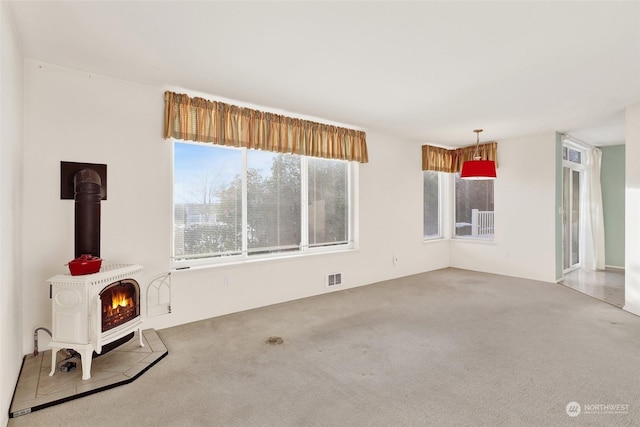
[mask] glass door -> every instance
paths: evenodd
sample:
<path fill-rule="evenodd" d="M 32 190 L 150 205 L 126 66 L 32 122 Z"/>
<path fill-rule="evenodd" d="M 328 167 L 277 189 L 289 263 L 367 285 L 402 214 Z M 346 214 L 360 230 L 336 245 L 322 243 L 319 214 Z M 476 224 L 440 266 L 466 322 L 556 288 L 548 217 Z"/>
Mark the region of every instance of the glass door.
<path fill-rule="evenodd" d="M 582 259 L 581 247 L 582 243 L 581 204 L 582 190 L 581 192 L 583 178 L 582 153 L 578 150 L 565 146 L 563 149 L 563 269 L 565 273 L 581 267 Z"/>

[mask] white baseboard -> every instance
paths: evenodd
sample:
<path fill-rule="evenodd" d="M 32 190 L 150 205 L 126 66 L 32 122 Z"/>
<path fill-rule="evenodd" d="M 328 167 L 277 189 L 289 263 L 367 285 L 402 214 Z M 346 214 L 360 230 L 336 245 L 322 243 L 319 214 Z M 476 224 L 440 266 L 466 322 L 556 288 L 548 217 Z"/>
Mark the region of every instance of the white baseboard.
<path fill-rule="evenodd" d="M 623 266 L 617 266 L 609 265 L 605 265 L 605 268 L 616 269 L 623 270 L 626 268 Z"/>

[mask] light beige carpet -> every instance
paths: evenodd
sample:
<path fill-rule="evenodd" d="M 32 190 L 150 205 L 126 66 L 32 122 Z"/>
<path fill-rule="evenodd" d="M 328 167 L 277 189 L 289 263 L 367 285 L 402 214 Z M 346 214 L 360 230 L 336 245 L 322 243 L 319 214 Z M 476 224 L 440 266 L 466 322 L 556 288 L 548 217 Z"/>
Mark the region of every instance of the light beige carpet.
<path fill-rule="evenodd" d="M 57 425 L 71 426 L 445 426 L 454 425 L 487 426 L 640 425 L 640 318 L 561 285 L 453 269 L 445 269 L 157 331 L 170 354 L 133 383 L 10 420 L 9 427 Z M 265 342 L 271 337 L 282 337 L 282 344 Z"/>

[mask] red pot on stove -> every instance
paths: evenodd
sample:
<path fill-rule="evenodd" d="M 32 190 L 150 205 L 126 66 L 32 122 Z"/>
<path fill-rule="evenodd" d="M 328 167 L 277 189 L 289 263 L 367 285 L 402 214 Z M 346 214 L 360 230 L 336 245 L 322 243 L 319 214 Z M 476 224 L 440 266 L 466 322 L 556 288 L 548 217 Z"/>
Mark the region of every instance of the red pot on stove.
<path fill-rule="evenodd" d="M 93 256 L 89 254 L 84 254 L 67 263 L 71 274 L 72 275 L 83 275 L 96 273 L 100 270 L 102 262 L 101 258 Z"/>

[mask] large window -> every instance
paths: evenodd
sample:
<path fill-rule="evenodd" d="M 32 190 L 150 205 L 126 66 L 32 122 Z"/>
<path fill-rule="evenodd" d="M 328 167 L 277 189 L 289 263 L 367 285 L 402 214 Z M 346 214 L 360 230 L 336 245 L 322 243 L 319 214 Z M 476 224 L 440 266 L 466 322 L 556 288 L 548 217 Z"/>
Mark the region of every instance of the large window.
<path fill-rule="evenodd" d="M 456 172 L 455 187 L 455 236 L 458 237 L 482 239 L 493 240 L 494 236 L 494 201 L 493 180 L 466 180 L 460 179 L 460 174 Z"/>
<path fill-rule="evenodd" d="M 350 163 L 342 160 L 331 160 L 254 150 L 239 149 L 205 144 L 195 144 L 175 141 L 174 146 L 174 199 L 173 258 L 176 265 L 229 260 L 237 260 L 254 256 L 275 256 L 286 253 L 350 247 L 350 199 Z"/>
<path fill-rule="evenodd" d="M 424 171 L 423 174 L 423 221 L 423 235 L 424 239 L 432 239 L 441 237 L 441 224 L 440 181 L 440 173 L 433 171 Z"/>

